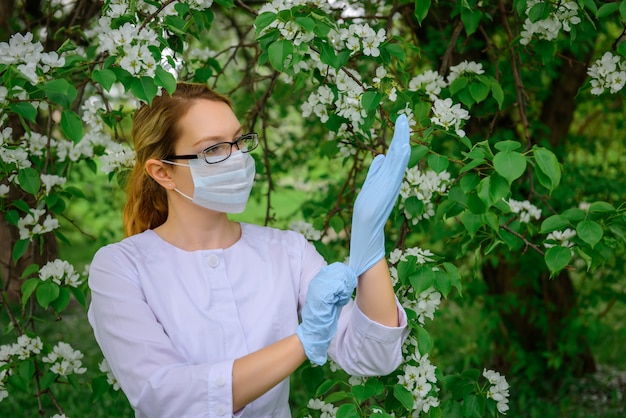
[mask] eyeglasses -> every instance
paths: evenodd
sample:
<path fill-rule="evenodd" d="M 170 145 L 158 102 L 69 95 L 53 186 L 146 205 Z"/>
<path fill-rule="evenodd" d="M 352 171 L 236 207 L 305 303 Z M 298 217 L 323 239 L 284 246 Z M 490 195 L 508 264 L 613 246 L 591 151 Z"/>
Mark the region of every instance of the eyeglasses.
<path fill-rule="evenodd" d="M 238 150 L 244 153 L 247 153 L 255 149 L 258 145 L 258 133 L 252 132 L 243 135 L 230 142 L 221 142 L 208 147 L 198 154 L 182 155 L 172 155 L 165 157 L 165 160 L 182 159 L 186 160 L 195 159 L 204 159 L 207 164 L 214 164 L 222 162 L 229 158 L 232 152 L 232 147 L 236 146 Z"/>

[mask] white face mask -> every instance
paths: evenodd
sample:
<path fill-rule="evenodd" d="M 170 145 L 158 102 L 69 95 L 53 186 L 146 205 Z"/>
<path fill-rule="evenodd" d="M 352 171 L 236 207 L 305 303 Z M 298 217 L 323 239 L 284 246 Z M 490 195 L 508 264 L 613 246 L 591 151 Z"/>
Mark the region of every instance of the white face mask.
<path fill-rule="evenodd" d="M 200 206 L 213 210 L 226 213 L 242 213 L 245 209 L 254 180 L 255 172 L 255 161 L 249 154 L 236 151 L 227 159 L 219 163 L 209 164 L 200 159 L 190 160 L 188 167 L 190 168 L 194 186 L 193 198 L 174 188 L 178 193 Z M 188 165 L 162 160 L 167 163 L 182 166 Z"/>

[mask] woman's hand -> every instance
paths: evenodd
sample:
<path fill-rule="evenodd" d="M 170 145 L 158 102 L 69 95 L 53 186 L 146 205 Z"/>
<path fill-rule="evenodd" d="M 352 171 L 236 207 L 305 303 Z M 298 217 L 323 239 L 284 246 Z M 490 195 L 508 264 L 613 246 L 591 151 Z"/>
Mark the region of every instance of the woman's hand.
<path fill-rule="evenodd" d="M 375 157 L 371 165 L 361 190 L 355 201 L 352 222 L 352 231 L 350 245 L 350 258 L 349 265 L 358 277 L 383 258 L 385 253 L 384 242 L 384 226 L 397 199 L 410 155 L 409 126 L 405 115 L 400 115 L 396 121 L 394 135 L 386 156 L 381 154 Z"/>
<path fill-rule="evenodd" d="M 329 345 L 337 330 L 337 323 L 342 307 L 350 301 L 357 282 L 356 277 L 349 267 L 342 263 L 336 262 L 322 268 L 310 283 L 302 312 L 302 321 L 297 330 L 297 334 L 301 341 L 307 357 L 314 363 L 321 365 L 327 361 L 327 352 Z"/>

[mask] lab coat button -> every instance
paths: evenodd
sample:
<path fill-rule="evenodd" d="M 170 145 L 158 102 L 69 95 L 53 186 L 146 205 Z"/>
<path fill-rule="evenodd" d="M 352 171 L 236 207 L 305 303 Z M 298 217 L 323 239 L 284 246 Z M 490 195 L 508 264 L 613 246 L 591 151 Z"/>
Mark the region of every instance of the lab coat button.
<path fill-rule="evenodd" d="M 218 416 L 222 416 L 225 415 L 226 411 L 226 409 L 223 405 L 219 405 L 216 409 L 216 413 Z"/>
<path fill-rule="evenodd" d="M 220 261 L 218 256 L 214 254 L 213 254 L 208 257 L 208 263 L 211 268 L 214 268 L 218 266 Z"/>
<path fill-rule="evenodd" d="M 218 376 L 215 382 L 217 386 L 224 386 L 226 382 L 223 376 Z"/>

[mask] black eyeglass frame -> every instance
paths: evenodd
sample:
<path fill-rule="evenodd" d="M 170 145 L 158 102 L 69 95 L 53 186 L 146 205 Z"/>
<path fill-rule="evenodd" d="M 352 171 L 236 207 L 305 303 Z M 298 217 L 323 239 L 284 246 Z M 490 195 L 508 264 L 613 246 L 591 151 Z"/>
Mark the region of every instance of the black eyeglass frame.
<path fill-rule="evenodd" d="M 250 132 L 242 135 L 236 138 L 231 142 L 226 141 L 211 145 L 198 154 L 176 155 L 170 155 L 164 158 L 165 160 L 184 159 L 182 160 L 203 159 L 208 164 L 216 164 L 227 160 L 232 154 L 232 147 L 236 146 L 238 150 L 244 153 L 248 153 L 257 148 L 258 144 L 258 133 L 254 132 Z M 225 144 L 230 144 L 229 153 L 224 158 L 218 161 L 207 161 L 206 152 L 224 145 Z M 254 147 L 243 149 L 238 145 L 241 141 L 250 138 L 254 138 Z"/>

